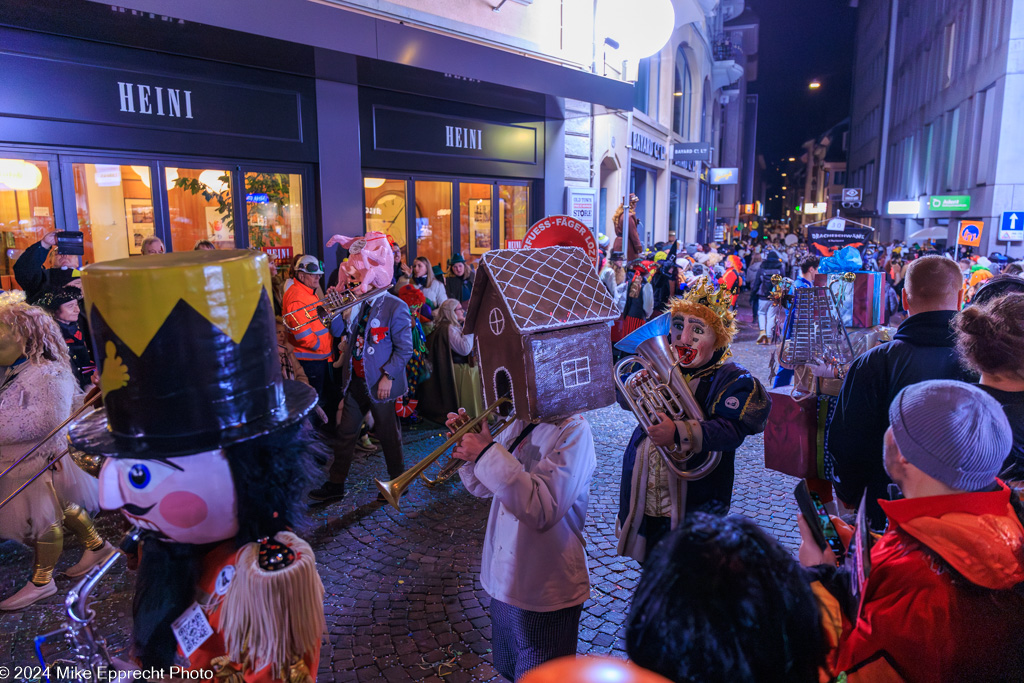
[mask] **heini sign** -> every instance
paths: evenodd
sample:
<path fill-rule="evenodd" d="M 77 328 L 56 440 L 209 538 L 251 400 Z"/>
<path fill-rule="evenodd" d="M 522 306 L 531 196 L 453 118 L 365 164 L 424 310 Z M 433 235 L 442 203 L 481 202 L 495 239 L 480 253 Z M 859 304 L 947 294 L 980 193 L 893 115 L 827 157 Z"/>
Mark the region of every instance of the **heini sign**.
<path fill-rule="evenodd" d="M 124 82 L 118 82 L 121 112 L 192 119 L 192 91 L 173 88 L 169 88 Z"/>
<path fill-rule="evenodd" d="M 479 129 L 446 125 L 446 147 L 453 148 L 458 148 L 479 150 L 483 150 L 482 139 L 483 129 Z"/>

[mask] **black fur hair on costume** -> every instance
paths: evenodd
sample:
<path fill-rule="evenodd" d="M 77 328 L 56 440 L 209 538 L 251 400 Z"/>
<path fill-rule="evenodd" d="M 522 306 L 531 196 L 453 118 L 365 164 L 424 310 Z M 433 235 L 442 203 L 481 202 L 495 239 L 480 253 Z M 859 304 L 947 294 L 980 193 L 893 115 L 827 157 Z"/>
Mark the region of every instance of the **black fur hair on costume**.
<path fill-rule="evenodd" d="M 725 681 L 817 683 L 819 666 L 824 664 L 827 649 L 816 600 L 800 566 L 790 553 L 749 519 L 735 514 L 723 518 L 695 512 L 659 543 L 646 564 L 627 618 L 626 647 L 630 660 L 675 682 Z"/>
<path fill-rule="evenodd" d="M 310 427 L 296 425 L 249 441 L 224 447 L 236 492 L 239 528 L 234 540 L 238 548 L 285 530 L 298 531 L 306 526 L 306 495 L 316 473 L 312 460 L 325 449 Z M 170 625 L 196 600 L 196 587 L 205 555 L 219 544 L 195 545 L 170 542 L 151 532 L 144 532 L 133 608 L 135 653 L 143 668 L 165 669 L 173 664 L 177 645 Z"/>

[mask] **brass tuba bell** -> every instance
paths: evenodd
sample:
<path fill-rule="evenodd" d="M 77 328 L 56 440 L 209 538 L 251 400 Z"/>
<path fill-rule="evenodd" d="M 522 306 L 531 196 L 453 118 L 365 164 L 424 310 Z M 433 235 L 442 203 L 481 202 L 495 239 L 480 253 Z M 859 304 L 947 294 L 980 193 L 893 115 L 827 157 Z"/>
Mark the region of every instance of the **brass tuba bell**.
<path fill-rule="evenodd" d="M 616 364 L 614 377 L 619 389 L 645 431 L 659 422 L 658 413 L 665 413 L 674 421 L 689 419 L 704 420 L 703 412 L 687 384 L 667 337 L 660 335 L 641 342 L 637 348 L 637 355 L 624 358 Z M 687 469 L 687 463 L 696 453 L 681 453 L 677 445 L 667 449 L 651 443 L 652 447 L 656 448 L 671 471 L 681 479 L 692 481 L 707 477 L 721 461 L 721 452 L 710 452 L 702 464 L 692 469 Z M 639 365 L 641 369 L 623 377 L 624 368 L 632 364 Z"/>

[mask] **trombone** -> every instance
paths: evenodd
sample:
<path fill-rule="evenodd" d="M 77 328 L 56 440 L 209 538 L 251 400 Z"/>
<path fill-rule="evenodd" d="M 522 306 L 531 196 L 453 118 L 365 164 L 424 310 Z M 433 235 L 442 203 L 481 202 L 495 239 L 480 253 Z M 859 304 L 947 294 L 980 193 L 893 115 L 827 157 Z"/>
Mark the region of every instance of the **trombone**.
<path fill-rule="evenodd" d="M 99 401 L 101 397 L 99 388 L 94 388 L 87 396 L 82 406 L 38 442 L 29 450 L 3 471 L 0 475 L 0 479 L 6 476 L 80 415 Z M 60 454 L 50 461 L 23 484 L 0 503 L 0 509 L 6 506 L 9 502 L 23 491 L 69 452 L 70 447 L 64 449 Z"/>
<path fill-rule="evenodd" d="M 378 287 L 361 294 L 357 294 L 352 287 L 342 290 L 328 289 L 323 298 L 290 312 L 284 314 L 282 318 L 284 325 L 290 332 L 295 332 L 318 320 L 324 327 L 329 329 L 332 321 L 347 310 L 362 303 L 373 299 L 386 292 L 387 288 Z"/>
<path fill-rule="evenodd" d="M 511 406 L 511 400 L 505 396 L 494 401 L 480 416 L 467 422 L 452 434 L 446 441 L 430 454 L 422 459 L 397 477 L 386 482 L 375 480 L 376 484 L 382 495 L 396 510 L 400 510 L 399 501 L 402 495 L 417 478 L 422 478 L 428 487 L 432 487 L 449 479 L 466 463 L 453 457 L 442 466 L 436 477 L 432 479 L 426 476 L 424 471 L 461 440 L 467 433 L 480 431 L 483 421 L 506 406 Z M 515 413 L 502 416 L 491 432 L 492 436 L 496 436 L 506 429 L 515 419 Z"/>

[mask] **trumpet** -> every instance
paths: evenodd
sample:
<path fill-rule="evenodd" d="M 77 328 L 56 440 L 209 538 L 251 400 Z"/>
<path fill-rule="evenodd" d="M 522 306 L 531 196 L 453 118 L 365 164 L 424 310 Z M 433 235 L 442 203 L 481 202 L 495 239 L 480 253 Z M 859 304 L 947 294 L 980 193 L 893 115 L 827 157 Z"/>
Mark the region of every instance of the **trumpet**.
<path fill-rule="evenodd" d="M 0 474 L 0 479 L 7 475 L 46 443 L 80 415 L 95 404 L 99 402 L 101 395 L 98 388 L 94 388 L 87 396 L 82 406 L 44 437 Z M 22 492 L 56 463 L 69 453 L 70 447 L 64 449 L 61 453 L 51 460 L 17 489 L 0 502 L 0 510 Z"/>
<path fill-rule="evenodd" d="M 374 480 L 381 494 L 396 510 L 400 509 L 399 502 L 402 495 L 417 478 L 422 478 L 429 488 L 450 479 L 465 463 L 453 457 L 441 468 L 437 476 L 432 479 L 426 476 L 426 469 L 439 459 L 468 433 L 479 431 L 484 420 L 507 405 L 511 405 L 511 399 L 503 397 L 498 399 L 488 407 L 482 415 L 467 422 L 452 434 L 446 441 L 430 454 L 422 459 L 397 477 L 386 482 Z M 515 420 L 515 413 L 504 415 L 491 431 L 492 436 L 497 436 Z"/>
<path fill-rule="evenodd" d="M 105 640 L 94 631 L 92 624 L 96 614 L 89 606 L 92 592 L 101 579 L 105 576 L 122 555 L 136 553 L 141 532 L 140 528 L 132 527 L 122 541 L 119 552 L 114 553 L 100 565 L 92 568 L 74 588 L 70 590 L 65 601 L 65 623 L 58 629 L 35 638 L 37 655 L 43 668 L 49 668 L 42 655 L 42 644 L 49 639 L 63 635 L 72 648 L 72 661 L 62 660 L 54 663 L 73 664 L 78 672 L 76 680 L 97 680 L 97 675 L 108 674 L 115 667 L 115 661 L 108 651 Z"/>
<path fill-rule="evenodd" d="M 637 348 L 637 355 L 624 358 L 615 365 L 615 382 L 645 431 L 660 421 L 657 413 L 665 413 L 674 421 L 685 419 L 704 420 L 703 412 L 686 382 L 666 337 L 658 336 L 640 343 Z M 678 446 L 665 448 L 652 443 L 672 472 L 682 479 L 689 481 L 697 480 L 708 476 L 721 461 L 721 452 L 711 452 L 702 464 L 692 469 L 687 469 L 687 462 L 695 453 L 681 453 Z M 623 378 L 624 367 L 632 364 L 639 365 L 641 369 Z"/>
<path fill-rule="evenodd" d="M 323 298 L 290 312 L 286 313 L 282 316 L 285 327 L 292 333 L 318 320 L 326 328 L 330 327 L 332 321 L 347 310 L 362 303 L 376 298 L 387 291 L 387 288 L 374 288 L 363 294 L 357 294 L 352 287 L 342 290 L 328 289 Z"/>

